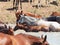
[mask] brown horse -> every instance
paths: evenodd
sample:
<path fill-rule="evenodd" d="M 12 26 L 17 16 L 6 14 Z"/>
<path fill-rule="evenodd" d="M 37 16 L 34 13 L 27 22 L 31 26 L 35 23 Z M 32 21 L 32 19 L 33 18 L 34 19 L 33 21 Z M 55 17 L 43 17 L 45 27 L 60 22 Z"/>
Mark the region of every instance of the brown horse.
<path fill-rule="evenodd" d="M 25 22 L 24 24 L 16 23 L 16 28 L 15 26 L 14 30 L 21 29 L 23 29 L 28 32 L 32 31 L 30 32 L 32 32 L 45 31 L 49 31 L 48 27 L 49 29 L 49 27 L 43 25 L 41 26 L 42 25 L 38 26 L 28 26 Z M 43 17 L 41 15 L 37 15 L 30 13 L 26 13 L 22 11 L 21 12 L 19 11 L 15 13 L 17 14 L 16 15 L 17 21 L 20 20 L 19 14 L 20 15 L 21 14 L 25 14 L 26 16 L 30 16 L 35 18 L 39 18 L 39 19 Z M 43 30 L 40 29 L 44 28 L 43 29 Z"/>
<path fill-rule="evenodd" d="M 54 21 L 60 23 L 60 12 L 53 12 L 51 15 L 51 17 L 48 17 L 47 20 L 50 21 Z"/>
<path fill-rule="evenodd" d="M 48 37 L 46 36 L 43 38 L 44 37 L 40 38 L 33 36 L 25 34 L 20 34 L 13 36 L 1 33 L 0 34 L 0 45 L 49 45 L 49 44 L 46 39 Z"/>
<path fill-rule="evenodd" d="M 50 15 L 53 16 L 60 16 L 60 13 L 58 12 L 54 12 Z"/>

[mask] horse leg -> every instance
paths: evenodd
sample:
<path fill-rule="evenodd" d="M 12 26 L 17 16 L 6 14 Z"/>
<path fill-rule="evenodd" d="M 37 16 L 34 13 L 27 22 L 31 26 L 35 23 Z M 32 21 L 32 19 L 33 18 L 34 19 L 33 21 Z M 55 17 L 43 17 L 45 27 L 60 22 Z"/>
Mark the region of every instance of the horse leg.
<path fill-rule="evenodd" d="M 15 3 L 15 0 L 13 0 L 13 10 L 15 6 L 14 7 Z"/>
<path fill-rule="evenodd" d="M 18 9 L 19 0 L 16 0 L 16 12 Z"/>
<path fill-rule="evenodd" d="M 20 27 L 16 26 L 14 27 L 14 31 L 18 30 L 19 28 Z"/>

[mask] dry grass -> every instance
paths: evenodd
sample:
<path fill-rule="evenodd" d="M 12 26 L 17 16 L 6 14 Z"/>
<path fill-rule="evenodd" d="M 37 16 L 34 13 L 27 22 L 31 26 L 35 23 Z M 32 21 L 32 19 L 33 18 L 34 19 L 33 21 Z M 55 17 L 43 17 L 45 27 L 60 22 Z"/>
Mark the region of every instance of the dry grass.
<path fill-rule="evenodd" d="M 14 7 L 12 5 L 12 1 L 8 2 L 0 2 L 0 21 L 1 21 L 5 23 L 5 22 L 14 23 L 16 22 L 15 11 L 13 10 L 6 10 L 6 9 Z M 50 15 L 51 13 L 55 11 L 59 11 L 60 13 L 60 6 L 50 5 L 50 7 L 42 7 L 38 9 L 34 8 L 32 8 L 30 4 L 26 3 L 23 3 L 23 11 L 30 12 L 34 13 L 35 11 L 35 14 L 39 14 L 46 17 Z"/>

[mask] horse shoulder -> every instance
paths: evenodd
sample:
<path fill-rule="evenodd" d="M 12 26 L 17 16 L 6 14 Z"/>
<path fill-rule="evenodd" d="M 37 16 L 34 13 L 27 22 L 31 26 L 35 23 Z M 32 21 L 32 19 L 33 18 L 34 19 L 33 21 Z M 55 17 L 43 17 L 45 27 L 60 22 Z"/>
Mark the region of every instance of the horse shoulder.
<path fill-rule="evenodd" d="M 12 45 L 12 42 L 10 38 L 7 34 L 0 33 L 0 44 L 3 45 Z"/>

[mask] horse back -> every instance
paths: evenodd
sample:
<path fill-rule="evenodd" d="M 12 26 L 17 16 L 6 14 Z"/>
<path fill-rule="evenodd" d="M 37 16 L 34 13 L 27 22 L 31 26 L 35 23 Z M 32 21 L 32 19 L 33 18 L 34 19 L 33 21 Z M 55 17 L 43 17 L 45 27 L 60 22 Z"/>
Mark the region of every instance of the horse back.
<path fill-rule="evenodd" d="M 60 13 L 58 12 L 54 12 L 50 15 L 53 16 L 60 16 Z"/>

